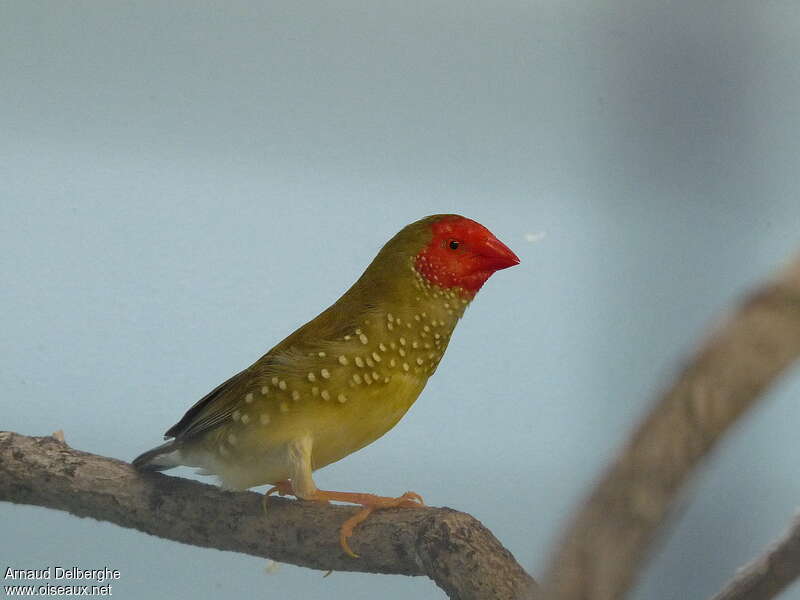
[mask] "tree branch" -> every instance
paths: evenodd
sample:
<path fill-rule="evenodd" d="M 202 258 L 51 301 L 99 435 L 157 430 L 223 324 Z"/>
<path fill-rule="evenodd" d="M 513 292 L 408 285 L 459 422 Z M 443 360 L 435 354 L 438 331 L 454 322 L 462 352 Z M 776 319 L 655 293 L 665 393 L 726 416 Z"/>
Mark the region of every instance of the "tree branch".
<path fill-rule="evenodd" d="M 114 523 L 185 543 L 241 552 L 317 569 L 429 576 L 452 598 L 468 600 L 525 598 L 537 594 L 534 582 L 484 526 L 468 515 L 444 508 L 380 510 L 360 526 L 351 544 L 363 557 L 355 561 L 342 553 L 338 543 L 338 527 L 355 509 L 271 498 L 267 515 L 261 511 L 261 495 L 251 492 L 230 492 L 186 479 L 138 473 L 127 463 L 74 450 L 53 437 L 33 438 L 0 431 L 0 500 L 45 506 Z M 800 262 L 798 258 L 778 279 L 754 293 L 698 352 L 636 431 L 575 518 L 554 555 L 545 580 L 548 600 L 614 600 L 624 597 L 644 559 L 646 551 L 688 476 L 733 424 L 756 402 L 761 394 L 800 354 Z M 800 574 L 800 525 L 795 525 L 788 537 L 747 569 L 713 600 L 759 600 L 772 597 Z"/>
<path fill-rule="evenodd" d="M 788 531 L 763 554 L 740 569 L 735 576 L 712 600 L 767 600 L 775 597 L 796 579 L 800 576 L 800 517 L 795 517 Z"/>
<path fill-rule="evenodd" d="M 232 492 L 184 478 L 139 473 L 125 462 L 75 450 L 53 437 L 27 437 L 11 432 L 0 432 L 0 500 L 43 506 L 109 522 L 187 544 L 245 553 L 314 569 L 428 576 L 454 600 L 516 599 L 534 595 L 535 583 L 487 528 L 471 516 L 445 508 L 398 509 L 376 512 L 358 528 L 350 544 L 362 557 L 354 560 L 343 553 L 338 542 L 338 526 L 355 512 L 353 508 L 270 497 L 266 516 L 262 509 L 262 495 L 252 492 Z"/>
<path fill-rule="evenodd" d="M 543 580 L 547 598 L 557 600 L 609 600 L 622 598 L 632 584 L 660 523 L 664 520 L 682 485 L 694 468 L 731 426 L 754 404 L 765 390 L 800 354 L 800 261 L 799 257 L 773 282 L 754 293 L 738 310 L 705 344 L 635 432 L 620 455 L 604 476 L 573 520 Z"/>

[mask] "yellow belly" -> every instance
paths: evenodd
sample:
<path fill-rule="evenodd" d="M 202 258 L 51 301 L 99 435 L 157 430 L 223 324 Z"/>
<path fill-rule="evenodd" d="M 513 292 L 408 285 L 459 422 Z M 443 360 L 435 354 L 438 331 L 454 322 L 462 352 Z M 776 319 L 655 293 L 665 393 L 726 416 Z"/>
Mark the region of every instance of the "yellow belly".
<path fill-rule="evenodd" d="M 461 311 L 450 310 L 452 298 L 444 297 L 419 312 L 395 313 L 372 313 L 353 331 L 339 338 L 310 345 L 289 346 L 279 351 L 272 352 L 262 368 L 258 362 L 248 371 L 245 383 L 223 400 L 229 411 L 211 430 L 185 444 L 184 464 L 202 467 L 220 477 L 226 486 L 244 488 L 290 479 L 289 446 L 302 440 L 311 444 L 311 469 L 315 470 L 341 459 L 381 437 L 401 419 L 417 398 L 442 357 Z"/>
<path fill-rule="evenodd" d="M 316 470 L 339 460 L 373 442 L 392 428 L 409 409 L 421 392 L 427 379 L 413 374 L 394 374 L 389 382 L 361 387 L 357 393 L 347 393 L 345 402 L 338 401 L 338 393 L 326 399 L 319 397 L 304 402 L 284 403 L 285 412 L 280 410 L 269 413 L 269 423 L 260 424 L 258 412 L 247 418 L 247 426 L 243 427 L 241 421 L 221 426 L 212 433 L 184 450 L 184 464 L 203 468 L 218 476 L 227 488 L 242 489 L 281 481 L 290 478 L 287 446 L 291 442 L 309 435 L 312 441 L 312 469 Z"/>
<path fill-rule="evenodd" d="M 313 440 L 312 465 L 315 470 L 337 461 L 373 442 L 390 430 L 405 414 L 422 391 L 425 382 L 414 376 L 395 376 L 390 383 L 385 386 L 365 390 L 365 393 L 339 407 L 327 407 L 310 417 L 306 424 Z"/>

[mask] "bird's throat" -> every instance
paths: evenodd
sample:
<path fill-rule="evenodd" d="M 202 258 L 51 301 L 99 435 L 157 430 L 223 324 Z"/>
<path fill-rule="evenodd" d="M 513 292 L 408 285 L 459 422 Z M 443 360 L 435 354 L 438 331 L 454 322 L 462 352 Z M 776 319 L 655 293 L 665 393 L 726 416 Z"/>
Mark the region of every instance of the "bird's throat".
<path fill-rule="evenodd" d="M 441 360 L 456 326 L 474 295 L 467 290 L 456 287 L 445 288 L 432 283 L 423 276 L 412 261 L 408 272 L 411 276 L 406 279 L 394 302 L 388 303 L 379 318 L 383 320 L 381 329 L 390 350 L 395 350 L 405 372 L 426 378 L 432 375 Z"/>

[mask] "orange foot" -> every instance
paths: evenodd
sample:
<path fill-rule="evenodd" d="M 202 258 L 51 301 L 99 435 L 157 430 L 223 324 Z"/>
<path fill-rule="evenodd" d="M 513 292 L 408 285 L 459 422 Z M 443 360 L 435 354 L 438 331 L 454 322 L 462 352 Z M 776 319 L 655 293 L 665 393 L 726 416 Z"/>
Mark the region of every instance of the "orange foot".
<path fill-rule="evenodd" d="M 387 497 L 364 493 L 341 492 L 321 490 L 316 490 L 313 495 L 302 499 L 324 502 L 333 501 L 344 502 L 361 505 L 363 509 L 343 523 L 340 530 L 340 544 L 345 553 L 354 558 L 359 556 L 352 551 L 347 541 L 351 537 L 356 526 L 365 520 L 373 511 L 382 509 L 399 507 L 404 508 L 411 508 L 425 506 L 422 498 L 418 493 L 408 491 L 399 497 Z M 282 496 L 288 494 L 295 495 L 290 481 L 280 481 L 265 494 L 265 499 L 273 493 L 277 493 Z"/>

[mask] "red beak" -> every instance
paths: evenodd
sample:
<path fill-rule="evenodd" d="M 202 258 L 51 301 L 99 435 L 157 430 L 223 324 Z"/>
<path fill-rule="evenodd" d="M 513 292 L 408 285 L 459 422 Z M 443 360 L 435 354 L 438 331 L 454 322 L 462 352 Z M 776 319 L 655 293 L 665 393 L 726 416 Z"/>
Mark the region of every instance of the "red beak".
<path fill-rule="evenodd" d="M 514 266 L 520 263 L 520 259 L 504 244 L 495 237 L 491 236 L 484 240 L 480 252 L 481 256 L 487 259 L 490 267 L 495 270 L 499 270 Z"/>

